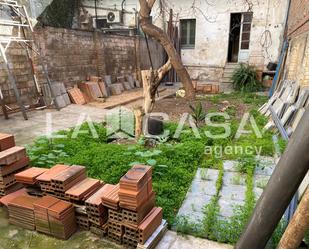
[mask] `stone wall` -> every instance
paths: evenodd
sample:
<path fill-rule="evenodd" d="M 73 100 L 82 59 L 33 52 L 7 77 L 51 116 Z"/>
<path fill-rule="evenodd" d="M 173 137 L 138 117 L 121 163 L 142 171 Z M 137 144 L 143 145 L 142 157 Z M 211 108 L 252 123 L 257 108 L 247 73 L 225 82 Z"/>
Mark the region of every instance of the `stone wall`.
<path fill-rule="evenodd" d="M 35 33 L 35 39 L 41 50 L 41 53 L 48 68 L 50 78 L 54 82 L 63 82 L 67 88 L 82 81 L 86 80 L 87 75 L 95 75 L 102 76 L 106 74 L 111 75 L 115 81 L 116 76 L 129 73 L 134 74 L 138 73 L 139 69 L 145 69 L 149 68 L 148 52 L 143 44 L 145 40 L 140 37 L 108 35 L 98 32 L 75 30 L 62 29 L 47 27 L 43 28 L 38 28 Z M 31 74 L 31 68 L 24 51 L 18 47 L 11 47 L 7 52 L 11 67 L 18 83 L 18 88 L 26 104 L 32 104 L 35 100 L 35 89 Z M 0 68 L 0 85 L 8 105 L 17 102 L 7 77 L 7 72 Z M 163 64 L 163 48 L 151 39 L 150 46 L 157 48 L 151 51 L 153 60 L 155 65 L 159 66 Z M 35 57 L 34 63 L 39 83 L 45 82 L 45 78 L 42 73 L 42 68 L 39 59 Z"/>

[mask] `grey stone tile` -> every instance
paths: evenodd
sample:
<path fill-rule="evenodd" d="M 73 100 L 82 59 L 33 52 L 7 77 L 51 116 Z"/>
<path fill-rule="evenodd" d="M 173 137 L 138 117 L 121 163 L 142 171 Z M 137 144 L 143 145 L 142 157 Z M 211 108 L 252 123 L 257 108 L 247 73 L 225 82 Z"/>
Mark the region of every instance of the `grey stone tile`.
<path fill-rule="evenodd" d="M 246 175 L 238 172 L 225 172 L 223 178 L 223 184 L 227 186 L 230 185 L 246 185 Z"/>
<path fill-rule="evenodd" d="M 224 161 L 223 164 L 224 171 L 233 172 L 238 172 L 239 170 L 237 168 L 238 163 L 237 161 L 233 161 L 227 160 L 228 161 Z"/>
<path fill-rule="evenodd" d="M 232 218 L 230 217 L 234 216 L 235 212 L 234 212 L 236 207 L 241 206 L 242 206 L 246 203 L 243 201 L 229 200 L 220 198 L 218 203 L 220 207 L 220 216 L 224 217 L 225 218 Z"/>
<path fill-rule="evenodd" d="M 211 200 L 212 196 L 204 195 L 198 195 L 188 194 L 185 200 L 178 213 L 178 216 L 189 216 L 193 213 L 199 213 L 198 217 L 203 217 L 203 210 L 206 205 L 209 204 L 210 200 Z"/>
<path fill-rule="evenodd" d="M 206 181 L 216 181 L 218 177 L 219 171 L 215 169 L 199 168 L 197 171 L 195 178 L 195 180 Z"/>
<path fill-rule="evenodd" d="M 220 193 L 221 198 L 227 200 L 232 200 L 241 201 L 245 200 L 246 186 L 238 185 L 231 185 L 227 186 L 223 186 Z"/>
<path fill-rule="evenodd" d="M 189 190 L 190 194 L 195 195 L 209 195 L 211 196 L 216 194 L 216 181 L 205 181 L 193 180 L 192 184 Z"/>

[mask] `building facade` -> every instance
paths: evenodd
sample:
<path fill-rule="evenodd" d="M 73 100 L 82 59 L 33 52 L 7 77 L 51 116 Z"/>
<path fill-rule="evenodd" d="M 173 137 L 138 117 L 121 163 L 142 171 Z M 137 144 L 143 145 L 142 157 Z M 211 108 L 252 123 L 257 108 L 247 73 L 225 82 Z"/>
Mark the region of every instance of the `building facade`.
<path fill-rule="evenodd" d="M 183 62 L 188 69 L 192 79 L 205 83 L 220 84 L 223 90 L 231 89 L 230 74 L 224 70 L 234 69 L 238 63 L 248 63 L 254 66 L 260 71 L 264 71 L 269 62 L 277 62 L 281 49 L 288 8 L 288 0 L 264 0 L 260 1 L 254 0 L 208 0 L 157 0 L 153 8 L 151 20 L 158 26 L 166 30 L 171 8 L 173 12 L 173 22 L 180 30 L 181 55 Z M 82 13 L 92 17 L 97 16 L 105 24 L 104 28 L 117 29 L 132 29 L 138 25 L 137 12 L 139 8 L 137 0 L 115 1 L 90 1 L 84 0 Z M 115 12 L 114 18 L 109 19 L 108 14 Z"/>

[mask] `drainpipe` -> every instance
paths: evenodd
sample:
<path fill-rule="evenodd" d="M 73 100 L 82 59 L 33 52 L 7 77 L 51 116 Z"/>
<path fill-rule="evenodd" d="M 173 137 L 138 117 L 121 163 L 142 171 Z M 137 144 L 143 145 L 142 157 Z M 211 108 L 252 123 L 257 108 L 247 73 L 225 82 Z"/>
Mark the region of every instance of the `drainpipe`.
<path fill-rule="evenodd" d="M 121 4 L 121 21 L 124 25 L 124 16 L 125 12 L 124 8 L 124 4 L 126 1 L 127 0 L 123 0 Z"/>
<path fill-rule="evenodd" d="M 287 39 L 288 25 L 289 15 L 291 4 L 291 0 L 288 0 L 288 7 L 286 15 L 285 22 L 284 34 L 283 37 L 285 41 Z"/>
<path fill-rule="evenodd" d="M 96 18 L 95 22 L 96 26 L 95 24 L 97 30 L 97 17 L 98 19 L 97 10 L 97 0 L 95 0 L 95 20 Z"/>

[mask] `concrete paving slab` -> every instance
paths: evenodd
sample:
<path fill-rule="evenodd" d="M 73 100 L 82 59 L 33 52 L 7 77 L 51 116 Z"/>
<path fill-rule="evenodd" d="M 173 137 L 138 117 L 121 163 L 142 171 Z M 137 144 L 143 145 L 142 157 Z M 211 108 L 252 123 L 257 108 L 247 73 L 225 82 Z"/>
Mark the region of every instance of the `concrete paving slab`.
<path fill-rule="evenodd" d="M 186 216 L 190 222 L 198 223 L 201 222 L 204 216 L 203 210 L 206 205 L 210 203 L 211 199 L 212 196 L 204 195 L 198 195 L 194 194 L 194 195 L 190 193 L 191 194 L 188 194 L 184 202 L 179 211 L 177 217 Z"/>
<path fill-rule="evenodd" d="M 226 200 L 230 200 L 243 201 L 245 200 L 245 196 L 247 187 L 246 186 L 238 185 L 229 185 L 227 186 L 223 186 L 220 193 L 221 198 Z"/>
<path fill-rule="evenodd" d="M 203 220 L 204 214 L 203 210 L 206 205 L 210 203 L 212 196 L 216 194 L 216 183 L 219 172 L 218 170 L 198 169 L 194 179 L 191 186 L 181 207 L 178 213 L 177 217 L 186 216 L 190 222 L 199 223 Z"/>
<path fill-rule="evenodd" d="M 70 128 L 75 126 L 79 119 L 84 120 L 88 117 L 95 122 L 101 122 L 104 120 L 106 111 L 104 109 L 86 105 L 87 106 L 76 105 L 72 104 L 64 108 L 59 111 L 48 109 L 38 111 L 34 111 L 28 112 L 29 120 L 24 120 L 21 113 L 17 113 L 10 115 L 10 120 L 1 120 L 0 125 L 0 132 L 14 134 L 16 141 L 17 145 L 24 145 L 32 142 L 36 137 L 46 135 L 48 126 L 47 125 L 50 118 L 51 122 L 51 130 L 54 132 L 61 130 Z"/>
<path fill-rule="evenodd" d="M 220 213 L 219 215 L 225 219 L 228 218 L 232 218 L 230 217 L 234 216 L 234 211 L 237 206 L 242 206 L 246 203 L 243 201 L 233 200 L 229 200 L 221 198 L 220 198 L 218 202 L 218 203 L 220 207 Z"/>
<path fill-rule="evenodd" d="M 223 162 L 223 167 L 225 172 L 237 172 L 239 171 L 237 167 L 238 163 L 237 161 L 233 161 L 227 160 Z"/>
<path fill-rule="evenodd" d="M 246 175 L 238 172 L 225 172 L 223 178 L 223 184 L 227 186 L 230 185 L 246 185 Z"/>
<path fill-rule="evenodd" d="M 195 179 L 198 180 L 203 181 L 201 180 L 212 181 L 216 181 L 218 177 L 219 171 L 215 169 L 199 168 L 197 171 Z"/>
<path fill-rule="evenodd" d="M 192 236 L 183 236 L 179 235 L 174 232 L 170 231 L 169 230 L 163 239 L 162 239 L 156 248 L 157 249 L 187 249 L 191 248 L 198 249 L 232 249 L 233 247 L 234 246 L 219 243 L 199 238 L 196 238 Z"/>
<path fill-rule="evenodd" d="M 203 181 L 194 179 L 191 186 L 189 190 L 191 195 L 207 195 L 211 196 L 216 194 L 216 181 Z"/>
<path fill-rule="evenodd" d="M 258 164 L 255 171 L 255 174 L 260 175 L 264 175 L 271 176 L 275 168 L 276 164 L 274 160 L 275 159 L 271 157 L 267 157 L 261 156 L 256 158 L 258 162 Z"/>

